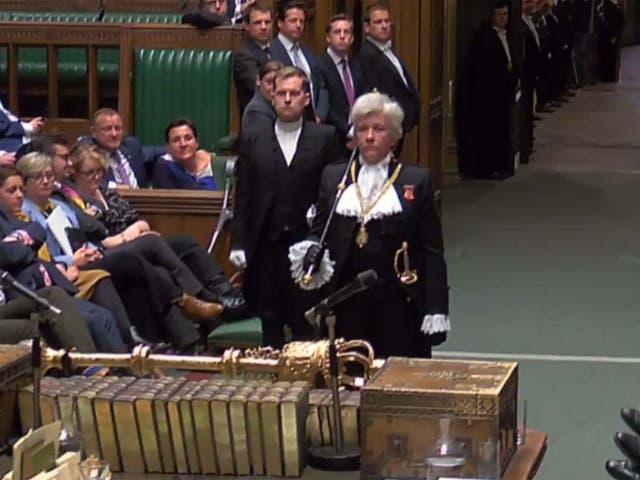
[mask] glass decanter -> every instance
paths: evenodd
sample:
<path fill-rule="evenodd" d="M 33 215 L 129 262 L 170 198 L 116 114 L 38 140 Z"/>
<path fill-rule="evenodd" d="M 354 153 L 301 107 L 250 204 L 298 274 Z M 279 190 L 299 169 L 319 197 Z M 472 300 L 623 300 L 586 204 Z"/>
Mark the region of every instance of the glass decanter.
<path fill-rule="evenodd" d="M 436 480 L 441 477 L 460 477 L 466 461 L 460 444 L 450 437 L 451 418 L 445 417 L 438 420 L 440 432 L 435 448 L 425 460 L 427 471 L 426 480 Z"/>

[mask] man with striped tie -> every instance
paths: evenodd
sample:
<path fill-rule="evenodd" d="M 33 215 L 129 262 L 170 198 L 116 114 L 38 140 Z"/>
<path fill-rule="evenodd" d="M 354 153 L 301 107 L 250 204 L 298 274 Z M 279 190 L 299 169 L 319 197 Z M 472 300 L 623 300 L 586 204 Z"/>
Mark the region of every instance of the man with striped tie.
<path fill-rule="evenodd" d="M 351 126 L 349 119 L 351 108 L 356 98 L 363 93 L 363 80 L 359 64 L 350 54 L 350 49 L 353 42 L 353 22 L 346 14 L 337 14 L 332 17 L 326 27 L 326 41 L 328 46 L 326 51 L 319 59 L 318 63 L 328 95 L 330 108 L 325 122 L 335 127 L 346 156 L 350 155 L 349 143 L 352 137 L 350 133 Z"/>
<path fill-rule="evenodd" d="M 166 153 L 166 147 L 156 146 L 143 146 L 137 138 L 128 135 L 124 135 L 123 122 L 117 111 L 110 108 L 101 108 L 94 113 L 91 124 L 91 136 L 81 137 L 80 141 L 97 145 L 110 153 L 108 157 L 109 167 L 102 182 L 114 182 L 121 186 L 127 186 L 133 189 L 149 187 L 147 173 L 152 167 L 158 157 Z"/>

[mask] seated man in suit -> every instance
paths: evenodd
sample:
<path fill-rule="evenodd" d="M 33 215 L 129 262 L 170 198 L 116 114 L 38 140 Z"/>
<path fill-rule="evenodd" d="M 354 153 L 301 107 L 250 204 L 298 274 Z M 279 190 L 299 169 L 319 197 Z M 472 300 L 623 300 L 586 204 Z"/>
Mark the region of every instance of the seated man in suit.
<path fill-rule="evenodd" d="M 269 61 L 261 68 L 256 80 L 256 91 L 243 114 L 241 124 L 241 132 L 247 132 L 251 129 L 257 129 L 266 126 L 270 127 L 276 119 L 276 113 L 272 105 L 274 86 L 274 80 L 278 71 L 283 68 L 282 63 L 275 61 Z"/>
<path fill-rule="evenodd" d="M 346 156 L 350 154 L 351 148 L 347 145 L 351 140 L 352 135 L 348 134 L 351 128 L 349 117 L 352 106 L 356 98 L 363 93 L 362 75 L 358 63 L 348 54 L 353 42 L 353 23 L 347 15 L 339 14 L 332 17 L 326 27 L 326 39 L 328 46 L 326 51 L 319 59 L 319 65 L 324 84 L 328 92 L 330 108 L 325 122 L 335 127 Z"/>
<path fill-rule="evenodd" d="M 273 41 L 271 45 L 271 59 L 282 62 L 284 66 L 295 66 L 304 71 L 310 81 L 311 103 L 305 111 L 305 119 L 323 122 L 326 118 L 329 107 L 327 93 L 322 83 L 322 79 L 315 56 L 311 50 L 300 43 L 304 33 L 306 17 L 305 3 L 300 1 L 292 1 L 283 4 L 278 14 L 278 24 L 279 34 Z"/>
<path fill-rule="evenodd" d="M 234 52 L 233 68 L 234 80 L 238 94 L 238 98 L 241 114 L 244 110 L 256 91 L 256 78 L 261 67 L 270 60 L 270 44 L 273 33 L 273 26 L 271 10 L 264 4 L 256 3 L 246 10 L 244 18 L 245 37 L 239 49 Z"/>
<path fill-rule="evenodd" d="M 0 164 L 13 164 L 15 160 L 15 153 L 23 143 L 27 143 L 32 135 L 40 132 L 44 125 L 44 119 L 41 117 L 36 117 L 28 122 L 22 122 L 0 102 Z"/>
<path fill-rule="evenodd" d="M 123 121 L 117 111 L 109 108 L 101 108 L 94 113 L 91 124 L 91 136 L 80 137 L 79 141 L 100 146 L 109 153 L 109 168 L 102 180 L 106 183 L 113 182 L 133 189 L 149 187 L 147 171 L 152 171 L 153 165 L 158 157 L 166 153 L 166 147 L 143 146 L 137 138 L 129 135 L 124 135 Z"/>

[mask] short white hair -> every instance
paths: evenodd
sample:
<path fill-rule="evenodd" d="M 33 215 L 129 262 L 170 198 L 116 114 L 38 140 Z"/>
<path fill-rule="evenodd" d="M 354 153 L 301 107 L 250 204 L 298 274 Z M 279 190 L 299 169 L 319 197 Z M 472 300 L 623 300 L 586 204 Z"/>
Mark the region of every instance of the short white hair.
<path fill-rule="evenodd" d="M 404 113 L 402 107 L 395 101 L 385 94 L 377 92 L 373 92 L 362 95 L 358 98 L 353 106 L 351 114 L 351 123 L 357 128 L 358 122 L 368 115 L 375 113 L 383 113 L 387 120 L 391 133 L 395 140 L 401 139 L 403 135 L 402 125 L 404 118 Z"/>

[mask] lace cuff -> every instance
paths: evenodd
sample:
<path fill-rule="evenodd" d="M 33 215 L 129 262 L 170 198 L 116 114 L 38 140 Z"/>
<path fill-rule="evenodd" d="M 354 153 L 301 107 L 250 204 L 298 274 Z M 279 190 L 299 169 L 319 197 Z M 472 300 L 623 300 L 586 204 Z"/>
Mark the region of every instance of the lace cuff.
<path fill-rule="evenodd" d="M 447 332 L 451 331 L 451 327 L 448 315 L 440 314 L 432 314 L 430 315 L 425 315 L 420 329 L 422 333 L 429 335 L 442 332 Z"/>
<path fill-rule="evenodd" d="M 329 258 L 329 253 L 326 249 L 318 270 L 312 277 L 311 283 L 307 284 L 303 283 L 303 278 L 306 273 L 303 268 L 303 262 L 305 254 L 310 246 L 318 243 L 308 240 L 304 240 L 293 245 L 289 249 L 289 259 L 291 263 L 290 270 L 294 281 L 304 290 L 315 290 L 326 284 L 331 278 L 334 272 L 334 268 L 335 262 Z"/>

